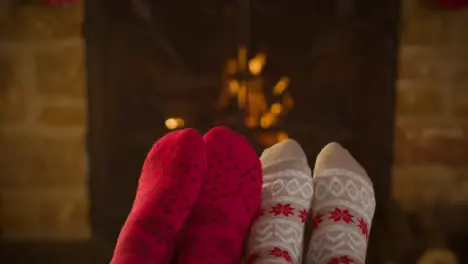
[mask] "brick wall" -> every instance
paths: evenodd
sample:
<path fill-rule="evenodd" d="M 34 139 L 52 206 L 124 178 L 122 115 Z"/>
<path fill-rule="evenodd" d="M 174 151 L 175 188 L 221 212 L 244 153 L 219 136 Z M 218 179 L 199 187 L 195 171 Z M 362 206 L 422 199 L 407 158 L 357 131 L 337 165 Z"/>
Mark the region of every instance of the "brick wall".
<path fill-rule="evenodd" d="M 431 1 L 403 0 L 403 32 L 400 54 L 399 79 L 397 91 L 397 117 L 395 152 L 395 162 L 393 178 L 393 196 L 407 211 L 416 212 L 437 207 L 450 214 L 431 213 L 430 218 L 437 218 L 434 222 L 460 217 L 453 208 L 468 207 L 468 31 L 465 27 L 468 23 L 468 10 L 458 11 L 443 11 L 426 3 Z M 438 225 L 431 228 L 434 235 L 438 229 L 449 228 Z"/>
<path fill-rule="evenodd" d="M 87 195 L 85 186 L 86 168 L 85 141 L 84 143 L 86 116 L 84 80 L 83 42 L 81 37 L 82 9 L 81 4 L 61 7 L 48 7 L 35 3 L 18 5 L 16 0 L 3 1 L 0 16 L 0 142 L 1 218 L 2 234 L 5 239 L 14 240 L 58 239 L 63 240 L 85 238 L 90 235 L 87 214 Z"/>

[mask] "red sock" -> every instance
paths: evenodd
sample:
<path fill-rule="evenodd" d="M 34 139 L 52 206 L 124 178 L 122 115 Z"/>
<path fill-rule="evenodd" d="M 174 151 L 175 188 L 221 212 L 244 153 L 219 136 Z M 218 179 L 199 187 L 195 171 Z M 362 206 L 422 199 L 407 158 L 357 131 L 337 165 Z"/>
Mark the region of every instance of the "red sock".
<path fill-rule="evenodd" d="M 206 162 L 205 147 L 201 134 L 192 129 L 185 129 L 169 133 L 155 143 L 146 158 L 140 178 L 137 192 L 133 207 L 120 233 L 111 264 L 165 264 L 169 263 L 173 253 L 178 235 L 184 223 L 199 195 L 204 177 L 206 173 Z"/>
<path fill-rule="evenodd" d="M 178 263 L 183 264 L 238 264 L 242 256 L 243 246 L 253 218 L 259 207 L 261 198 L 262 175 L 260 162 L 255 152 L 244 138 L 236 133 L 224 127 L 218 127 L 209 131 L 204 137 L 208 166 L 208 172 L 205 178 L 199 198 L 193 210 L 186 223 L 185 236 L 182 243 Z"/>

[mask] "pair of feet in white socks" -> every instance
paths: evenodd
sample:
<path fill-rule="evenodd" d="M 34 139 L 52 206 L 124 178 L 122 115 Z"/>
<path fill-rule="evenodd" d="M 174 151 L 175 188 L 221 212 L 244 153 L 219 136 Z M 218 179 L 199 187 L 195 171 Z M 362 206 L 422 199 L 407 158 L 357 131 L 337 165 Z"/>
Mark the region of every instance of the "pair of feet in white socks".
<path fill-rule="evenodd" d="M 303 263 L 303 258 L 305 264 L 364 264 L 365 260 L 371 224 L 375 208 L 375 197 L 372 184 L 365 171 L 346 149 L 335 143 L 331 143 L 324 148 L 317 157 L 313 176 L 305 155 L 299 144 L 293 140 L 286 140 L 264 151 L 261 157 L 264 179 L 262 203 L 256 219 L 252 226 L 251 233 L 246 252 L 246 264 L 298 264 Z M 313 220 L 313 230 L 308 248 L 303 248 L 305 225 L 310 216 Z"/>

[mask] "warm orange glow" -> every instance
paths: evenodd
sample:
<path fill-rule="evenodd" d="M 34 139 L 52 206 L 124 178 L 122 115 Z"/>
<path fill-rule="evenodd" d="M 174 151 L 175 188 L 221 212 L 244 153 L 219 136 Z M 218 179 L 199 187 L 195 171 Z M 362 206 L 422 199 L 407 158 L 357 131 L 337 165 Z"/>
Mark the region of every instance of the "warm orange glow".
<path fill-rule="evenodd" d="M 165 125 L 167 129 L 172 130 L 173 130 L 184 127 L 184 125 L 185 121 L 181 118 L 169 118 L 165 121 Z"/>
<path fill-rule="evenodd" d="M 279 132 L 277 135 L 277 138 L 278 142 L 281 142 L 288 139 L 289 137 L 287 133 L 283 132 Z"/>
<path fill-rule="evenodd" d="M 285 91 L 288 86 L 290 82 L 290 79 L 286 77 L 282 77 L 278 82 L 273 89 L 274 96 L 275 95 L 280 95 Z"/>
<path fill-rule="evenodd" d="M 229 91 L 231 95 L 235 95 L 239 92 L 240 86 L 238 81 L 234 80 L 230 80 L 229 83 Z"/>
<path fill-rule="evenodd" d="M 254 128 L 258 126 L 258 120 L 254 117 L 247 117 L 245 120 L 245 122 L 246 126 L 250 128 Z"/>
<path fill-rule="evenodd" d="M 271 127 L 275 124 L 276 120 L 276 117 L 270 112 L 263 115 L 260 120 L 260 124 L 262 128 L 266 129 Z"/>
<path fill-rule="evenodd" d="M 260 53 L 250 60 L 248 65 L 249 69 L 250 72 L 254 75 L 259 75 L 262 71 L 266 61 L 266 55 L 262 53 Z"/>
<path fill-rule="evenodd" d="M 288 134 L 284 131 L 279 131 L 275 127 L 289 111 L 293 106 L 295 102 L 287 90 L 291 80 L 287 77 L 280 78 L 269 94 L 265 94 L 264 79 L 261 75 L 267 60 L 267 56 L 263 53 L 259 53 L 249 60 L 248 49 L 244 46 L 238 46 L 237 58 L 233 58 L 227 61 L 225 71 L 223 78 L 223 86 L 222 97 L 225 102 L 224 108 L 229 104 L 229 98 L 233 98 L 237 99 L 237 109 L 242 111 L 245 115 L 244 124 L 247 128 L 254 130 L 259 127 L 263 129 L 260 133 L 254 132 L 256 139 L 265 146 L 270 146 L 276 143 L 288 139 Z M 169 118 L 166 122 L 166 127 L 172 130 L 184 126 L 184 121 L 179 118 Z M 248 70 L 255 77 L 243 81 L 239 80 L 235 77 L 237 73 L 244 73 Z M 276 100 L 270 104 L 269 99 L 272 94 Z M 221 122 L 231 122 L 230 119 L 225 119 Z M 282 101 L 275 101 L 278 99 Z"/>
<path fill-rule="evenodd" d="M 243 71 L 246 70 L 247 64 L 247 50 L 245 46 L 240 46 L 238 50 L 238 66 L 239 70 Z"/>
<path fill-rule="evenodd" d="M 229 59 L 227 62 L 226 67 L 226 71 L 230 74 L 235 74 L 237 70 L 237 61 L 234 59 Z"/>
<path fill-rule="evenodd" d="M 238 93 L 238 106 L 240 109 L 244 109 L 246 107 L 247 93 L 247 88 L 245 84 L 240 84 L 239 90 Z"/>
<path fill-rule="evenodd" d="M 263 145 L 264 146 L 268 147 L 272 146 L 278 142 L 276 133 L 264 132 L 266 133 L 260 133 L 255 135 L 255 137 L 259 143 Z"/>
<path fill-rule="evenodd" d="M 271 105 L 270 109 L 271 113 L 273 113 L 275 115 L 280 115 L 283 111 L 283 106 L 279 103 L 275 103 Z"/>
<path fill-rule="evenodd" d="M 291 109 L 294 105 L 294 100 L 291 96 L 287 95 L 283 98 L 283 102 L 284 106 L 288 109 Z"/>

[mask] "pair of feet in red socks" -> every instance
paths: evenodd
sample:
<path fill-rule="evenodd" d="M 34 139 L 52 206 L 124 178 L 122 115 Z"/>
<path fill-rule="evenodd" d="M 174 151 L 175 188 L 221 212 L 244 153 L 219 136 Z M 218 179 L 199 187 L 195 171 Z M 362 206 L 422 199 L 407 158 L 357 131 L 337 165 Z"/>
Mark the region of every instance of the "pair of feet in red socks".
<path fill-rule="evenodd" d="M 137 192 L 133 207 L 121 231 L 111 264 L 144 264 L 149 263 L 168 264 L 175 258 L 179 264 L 238 264 L 242 256 L 243 246 L 253 218 L 261 203 L 262 171 L 259 159 L 249 143 L 240 135 L 224 127 L 216 127 L 203 136 L 192 128 L 171 132 L 156 142 L 147 156 L 141 175 Z"/>

